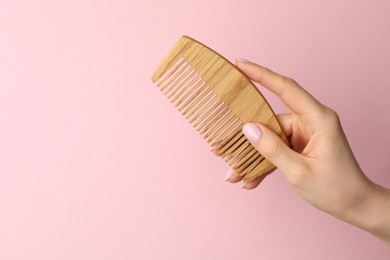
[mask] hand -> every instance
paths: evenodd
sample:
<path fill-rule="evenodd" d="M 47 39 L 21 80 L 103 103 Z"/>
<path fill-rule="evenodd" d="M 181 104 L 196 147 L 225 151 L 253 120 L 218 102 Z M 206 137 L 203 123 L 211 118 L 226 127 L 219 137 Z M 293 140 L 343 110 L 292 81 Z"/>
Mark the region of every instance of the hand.
<path fill-rule="evenodd" d="M 319 102 L 292 79 L 285 77 L 257 64 L 244 61 L 237 61 L 236 65 L 252 80 L 259 83 L 277 95 L 287 107 L 291 113 L 278 116 L 282 128 L 289 140 L 289 144 L 284 143 L 275 133 L 264 125 L 254 123 L 246 124 L 242 129 L 248 139 L 259 152 L 279 169 L 299 195 L 310 204 L 338 218 L 360 227 L 390 241 L 390 215 L 385 215 L 383 222 L 388 224 L 387 233 L 383 234 L 383 227 L 378 227 L 378 218 L 367 217 L 367 213 L 379 212 L 382 216 L 383 205 L 381 201 L 386 201 L 385 208 L 390 214 L 390 198 L 389 191 L 370 181 L 365 175 L 359 166 L 352 152 L 344 133 L 337 113 Z M 259 178 L 244 184 L 244 188 L 252 189 L 258 186 L 265 176 L 260 176 Z M 241 177 L 231 170 L 228 174 L 227 180 L 233 183 L 241 181 Z"/>

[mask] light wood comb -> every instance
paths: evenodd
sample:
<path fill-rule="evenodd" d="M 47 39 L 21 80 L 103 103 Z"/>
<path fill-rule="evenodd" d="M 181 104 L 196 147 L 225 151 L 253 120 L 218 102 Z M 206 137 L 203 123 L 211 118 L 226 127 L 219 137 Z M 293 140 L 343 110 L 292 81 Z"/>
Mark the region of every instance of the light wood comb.
<path fill-rule="evenodd" d="M 152 79 L 163 93 L 178 109 L 211 146 L 216 153 L 221 157 L 241 176 L 248 182 L 268 172 L 272 171 L 275 167 L 254 148 L 242 133 L 242 126 L 248 122 L 262 123 L 277 133 L 281 138 L 286 139 L 272 109 L 255 85 L 236 67 L 226 59 L 205 45 L 187 36 L 182 36 L 173 47 L 154 73 Z"/>

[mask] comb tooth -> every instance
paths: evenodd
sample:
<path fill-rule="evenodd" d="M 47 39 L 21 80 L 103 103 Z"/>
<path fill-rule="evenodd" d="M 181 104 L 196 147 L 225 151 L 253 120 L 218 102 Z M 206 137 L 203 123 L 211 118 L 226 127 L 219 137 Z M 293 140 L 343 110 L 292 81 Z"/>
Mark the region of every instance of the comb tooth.
<path fill-rule="evenodd" d="M 215 141 L 210 145 L 213 147 L 214 147 L 215 152 L 220 156 L 234 143 L 240 138 L 241 138 L 239 131 L 235 130 L 235 132 L 231 134 L 228 138 L 223 139 L 219 141 Z"/>
<path fill-rule="evenodd" d="M 232 117 L 228 117 L 228 119 L 226 120 L 222 120 L 216 124 L 213 128 L 214 129 L 209 130 L 204 137 L 205 140 L 210 144 L 214 143 L 218 143 L 222 141 L 225 138 L 226 134 L 226 129 L 227 129 L 232 125 L 230 124 L 235 123 L 235 119 L 233 115 Z"/>
<path fill-rule="evenodd" d="M 183 60 L 183 63 L 178 67 L 174 70 L 173 71 L 172 75 L 169 75 L 171 76 L 167 78 L 158 82 L 157 86 L 162 90 L 166 87 L 164 86 L 170 85 L 173 81 L 177 80 L 178 76 L 182 74 L 188 67 L 188 63 Z"/>
<path fill-rule="evenodd" d="M 239 125 L 242 123 L 240 121 L 234 114 L 233 117 L 219 129 L 213 133 L 212 132 L 208 132 L 207 134 L 211 134 L 208 139 L 207 142 L 209 142 L 213 141 L 212 143 L 216 142 L 220 142 L 225 139 L 231 138 L 232 133 L 233 135 L 233 130 Z"/>
<path fill-rule="evenodd" d="M 248 149 L 242 153 L 237 156 L 236 163 L 235 162 L 234 166 L 239 167 L 255 154 L 259 152 L 257 150 L 252 148 L 253 149 Z"/>
<path fill-rule="evenodd" d="M 253 164 L 249 167 L 242 172 L 244 173 L 239 173 L 239 176 L 244 176 L 242 177 L 246 178 L 250 177 L 251 174 L 256 173 L 256 177 L 258 177 L 262 174 L 266 172 L 267 171 L 263 171 L 267 168 L 264 167 L 264 163 L 265 159 L 264 157 L 260 157 L 256 164 Z"/>
<path fill-rule="evenodd" d="M 164 93 L 169 100 L 171 100 L 171 103 L 173 103 L 173 101 L 171 99 L 172 97 L 177 95 L 180 92 L 187 89 L 192 85 L 199 79 L 199 75 L 193 70 L 190 69 L 188 75 L 178 84 L 173 83 L 168 90 L 167 88 Z"/>
<path fill-rule="evenodd" d="M 244 175 L 259 164 L 261 162 L 262 158 L 260 155 L 257 155 L 257 157 L 252 158 L 246 162 L 241 166 L 237 168 L 233 168 L 239 176 L 243 176 Z"/>
<path fill-rule="evenodd" d="M 240 121 L 239 120 L 234 118 L 234 115 L 232 119 L 233 120 L 231 120 L 218 130 L 211 135 L 206 141 L 209 143 L 220 143 L 222 140 L 227 139 L 231 139 L 232 137 L 231 135 L 233 131 L 240 123 Z"/>
<path fill-rule="evenodd" d="M 178 107 L 183 104 L 184 101 L 188 100 L 189 97 L 193 95 L 195 91 L 199 89 L 199 88 L 205 84 L 205 82 L 201 79 L 197 81 L 192 85 L 188 86 L 188 91 L 175 103 L 173 104 L 177 107 Z"/>
<path fill-rule="evenodd" d="M 173 103 L 187 91 L 197 83 L 198 83 L 199 80 L 201 80 L 200 75 L 195 72 L 193 73 L 195 74 L 194 76 L 189 83 L 184 85 L 179 91 L 172 92 L 166 96 L 170 99 L 172 103 Z"/>
<path fill-rule="evenodd" d="M 198 126 L 207 118 L 213 118 L 212 116 L 218 109 L 218 108 L 222 103 L 222 102 L 218 96 L 216 96 L 215 103 L 211 106 L 209 110 L 204 112 L 203 115 L 197 120 L 192 121 L 195 122 L 193 126 L 198 130 Z"/>
<path fill-rule="evenodd" d="M 240 129 L 235 129 L 229 136 L 229 138 L 225 137 L 227 138 L 219 138 L 218 140 L 214 140 L 211 144 L 213 147 L 217 147 L 218 145 L 218 149 L 219 149 L 227 143 L 238 134 L 239 130 Z"/>
<path fill-rule="evenodd" d="M 160 88 L 161 91 L 166 95 L 165 90 L 168 89 L 172 88 L 178 84 L 178 83 L 184 79 L 185 75 L 187 75 L 189 71 L 191 71 L 190 65 L 186 64 L 184 66 L 179 69 L 178 70 L 176 74 L 171 78 L 163 85 Z"/>
<path fill-rule="evenodd" d="M 163 83 L 169 78 L 173 76 L 181 66 L 185 63 L 185 59 L 183 58 L 181 58 L 164 74 L 154 83 L 159 87 L 160 87 L 162 83 Z"/>
<path fill-rule="evenodd" d="M 224 159 L 227 163 L 228 161 L 230 166 L 231 166 L 239 159 L 241 154 L 244 153 L 245 153 L 250 149 L 249 146 L 250 146 L 249 142 L 245 141 L 241 146 L 230 154 L 225 158 Z"/>
<path fill-rule="evenodd" d="M 242 144 L 245 140 L 245 136 L 237 134 L 234 138 L 229 138 L 227 143 L 225 143 L 222 147 L 218 149 L 218 151 L 221 157 L 224 158 L 229 154 L 235 150 L 237 150 L 236 149 L 237 144 Z"/>
<path fill-rule="evenodd" d="M 225 152 L 222 152 L 221 157 L 224 158 L 228 155 L 240 148 L 245 141 L 245 137 L 242 137 L 240 138 L 234 142 L 229 146 L 224 147 Z"/>
<path fill-rule="evenodd" d="M 233 168 L 237 169 L 241 167 L 245 167 L 249 165 L 248 163 L 258 157 L 262 157 L 261 156 L 255 149 L 248 149 L 251 151 L 244 156 L 240 155 L 236 157 L 240 158 L 236 160 L 236 163 L 234 163 Z"/>
<path fill-rule="evenodd" d="M 241 175 L 246 173 L 244 172 L 250 169 L 249 168 L 253 167 L 257 160 L 258 159 L 260 158 L 259 154 L 253 154 L 251 157 L 242 164 L 239 166 L 235 166 L 237 165 L 232 166 L 232 169 L 235 170 L 236 173 L 241 176 Z"/>
<path fill-rule="evenodd" d="M 224 114 L 219 121 L 210 128 L 205 132 L 205 138 L 207 138 L 212 134 L 214 133 L 222 127 L 229 122 L 231 122 L 230 120 L 234 119 L 234 116 L 232 112 L 227 107 L 227 111 L 225 112 L 224 110 Z"/>
<path fill-rule="evenodd" d="M 185 115 L 195 106 L 206 96 L 212 91 L 210 87 L 205 83 L 201 86 L 201 87 L 196 90 L 187 100 L 183 102 L 179 110 L 183 110 L 183 115 Z"/>
<path fill-rule="evenodd" d="M 210 111 L 210 109 L 212 106 L 219 98 L 213 91 L 210 91 L 210 93 L 204 100 L 199 103 L 197 107 L 196 107 L 187 115 L 187 119 L 188 119 L 192 116 L 193 117 L 189 120 L 191 124 L 192 123 L 194 122 L 207 111 Z"/>
<path fill-rule="evenodd" d="M 180 112 L 181 111 L 187 107 L 194 99 L 208 87 L 206 83 L 202 81 L 201 81 L 199 86 L 196 86 L 189 91 L 191 93 L 188 93 L 185 95 L 187 99 L 183 101 L 180 105 L 177 105 L 177 106 Z"/>
<path fill-rule="evenodd" d="M 212 110 L 213 112 L 212 108 L 218 100 L 219 99 L 218 96 L 215 95 L 215 93 L 212 93 L 211 95 L 207 97 L 207 99 L 202 107 L 194 112 L 195 112 L 189 120 L 189 122 L 195 126 L 194 122 L 196 122 L 203 116 L 211 115 L 210 114 Z"/>
<path fill-rule="evenodd" d="M 221 102 L 221 106 L 216 109 L 213 114 L 199 126 L 198 126 L 196 130 L 202 135 L 212 126 L 216 123 L 227 113 L 228 113 L 229 109 Z"/>
<path fill-rule="evenodd" d="M 237 140 L 237 139 L 241 137 L 242 133 L 240 133 L 242 129 L 238 128 L 232 134 L 230 138 L 227 138 L 219 142 L 217 143 L 219 144 L 213 143 L 212 144 L 212 145 L 217 153 L 219 154 L 223 152 L 222 150 L 226 145 L 230 145 L 228 144 L 233 141 L 233 142 Z"/>
<path fill-rule="evenodd" d="M 188 119 L 193 116 L 194 117 L 200 116 L 202 112 L 205 107 L 207 108 L 207 105 L 215 96 L 214 92 L 212 90 L 210 90 L 205 91 L 199 99 L 198 104 L 195 105 L 195 107 L 193 102 L 193 109 L 186 115 L 186 119 Z M 191 124 L 191 119 L 190 122 Z M 204 99 L 203 97 L 204 95 Z"/>
<path fill-rule="evenodd" d="M 175 93 L 175 92 L 188 82 L 189 79 L 191 79 L 191 75 L 195 72 L 189 66 L 188 69 L 180 75 L 176 81 L 171 84 L 164 90 L 163 91 L 164 95 L 166 95 L 171 92 L 171 91 Z M 174 91 L 172 90 L 177 89 Z"/>
<path fill-rule="evenodd" d="M 268 161 L 263 158 L 260 163 L 251 169 L 245 174 L 244 178 L 246 181 L 250 181 L 262 175 L 263 174 L 268 172 L 274 168 L 272 165 L 270 165 Z"/>
<path fill-rule="evenodd" d="M 200 94 L 195 97 L 183 111 L 183 115 L 186 116 L 186 120 L 202 106 L 202 103 L 204 106 L 204 99 L 208 98 L 213 92 L 212 91 L 207 85 L 205 89 L 201 94 Z"/>
<path fill-rule="evenodd" d="M 177 103 L 174 105 L 178 107 L 184 100 L 188 100 L 185 103 L 179 110 L 183 109 L 186 106 L 193 100 L 191 99 L 195 97 L 201 92 L 196 92 L 193 96 L 194 91 L 205 82 L 202 80 L 201 82 L 200 80 L 200 85 L 198 85 L 199 81 L 196 85 L 191 88 L 191 86 L 187 89 L 189 89 L 185 95 L 181 97 Z M 208 68 L 209 66 L 213 66 L 218 60 L 218 59 L 213 58 L 210 60 L 202 66 L 202 67 L 198 72 L 199 78 L 201 78 L 200 75 L 205 72 Z M 192 65 L 196 67 L 201 61 L 202 60 L 197 60 L 192 63 Z M 185 93 L 185 91 L 179 93 L 177 97 Z M 176 101 L 176 97 L 175 100 L 172 101 L 172 103 Z"/>
<path fill-rule="evenodd" d="M 211 134 L 209 137 L 207 141 L 209 142 L 213 140 L 222 140 L 228 137 L 236 127 L 238 127 L 241 123 L 237 117 L 233 114 L 233 117 L 230 119 L 228 121 L 225 125 L 213 133 L 211 132 L 205 134 Z"/>
<path fill-rule="evenodd" d="M 200 131 L 202 135 L 209 133 L 215 132 L 217 130 L 227 122 L 232 116 L 231 111 L 227 108 L 226 108 L 214 119 L 212 120 Z"/>

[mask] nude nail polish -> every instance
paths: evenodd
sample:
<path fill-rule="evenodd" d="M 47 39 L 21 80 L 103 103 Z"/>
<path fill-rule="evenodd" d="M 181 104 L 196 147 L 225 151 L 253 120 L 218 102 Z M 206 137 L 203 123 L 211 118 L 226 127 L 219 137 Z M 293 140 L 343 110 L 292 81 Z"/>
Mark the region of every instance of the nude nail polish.
<path fill-rule="evenodd" d="M 242 58 L 236 58 L 236 62 L 237 61 L 245 63 L 252 63 L 250 61 Z"/>
<path fill-rule="evenodd" d="M 242 130 L 244 134 L 251 143 L 256 144 L 258 143 L 262 135 L 262 131 L 260 129 L 257 125 L 250 123 L 248 123 L 243 126 Z"/>
<path fill-rule="evenodd" d="M 224 179 L 226 181 L 228 181 L 230 177 L 231 177 L 234 172 L 234 170 L 233 169 L 229 169 L 226 173 Z"/>

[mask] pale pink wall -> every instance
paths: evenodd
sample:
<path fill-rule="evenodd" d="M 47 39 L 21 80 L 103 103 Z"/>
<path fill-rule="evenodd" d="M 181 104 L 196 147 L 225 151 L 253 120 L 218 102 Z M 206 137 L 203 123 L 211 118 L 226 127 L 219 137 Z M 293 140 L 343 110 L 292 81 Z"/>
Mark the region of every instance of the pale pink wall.
<path fill-rule="evenodd" d="M 284 74 L 294 77 L 319 99 L 339 111 L 351 144 L 363 168 L 372 179 L 389 187 L 390 125 L 388 103 L 390 84 L 390 2 L 386 0 L 337 1 L 289 0 L 224 0 L 174 1 L 76 0 L 70 1 L 28 0 L 24 1 L 0 0 L 0 259 L 94 259 L 318 259 L 390 259 L 390 250 L 374 237 L 334 219 L 304 203 L 287 184 L 279 172 L 275 172 L 255 191 L 245 191 L 222 180 L 228 168 L 221 160 L 210 153 L 201 138 L 151 83 L 150 75 L 180 34 L 187 34 L 209 45 L 230 59 L 241 57 L 264 64 Z M 278 100 L 264 92 L 277 111 L 285 111 Z"/>

